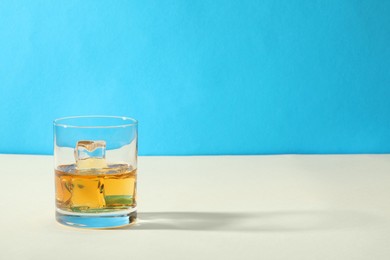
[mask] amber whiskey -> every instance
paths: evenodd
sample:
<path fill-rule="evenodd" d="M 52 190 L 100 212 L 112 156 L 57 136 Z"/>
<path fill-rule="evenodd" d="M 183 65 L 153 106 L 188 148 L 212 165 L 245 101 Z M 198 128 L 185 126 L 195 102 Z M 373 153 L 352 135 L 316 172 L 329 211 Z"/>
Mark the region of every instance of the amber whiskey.
<path fill-rule="evenodd" d="M 126 164 L 100 164 L 95 160 L 93 161 L 84 160 L 82 163 L 65 165 L 58 166 L 55 172 L 56 205 L 58 209 L 69 212 L 92 213 L 98 213 L 109 212 L 132 208 L 136 208 L 136 182 L 137 170 Z M 90 166 L 96 166 L 100 166 L 97 168 L 90 168 Z"/>

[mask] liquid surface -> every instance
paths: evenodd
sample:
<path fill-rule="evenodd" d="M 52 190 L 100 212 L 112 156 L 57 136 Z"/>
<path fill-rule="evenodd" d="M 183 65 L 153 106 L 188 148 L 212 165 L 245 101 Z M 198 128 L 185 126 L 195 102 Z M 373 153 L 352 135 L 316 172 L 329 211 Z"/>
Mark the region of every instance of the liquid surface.
<path fill-rule="evenodd" d="M 136 182 L 137 170 L 126 164 L 107 164 L 106 167 L 94 169 L 79 168 L 74 164 L 58 166 L 55 172 L 56 202 L 57 208 L 67 211 L 74 212 L 92 213 L 107 212 L 132 208 L 136 206 Z"/>

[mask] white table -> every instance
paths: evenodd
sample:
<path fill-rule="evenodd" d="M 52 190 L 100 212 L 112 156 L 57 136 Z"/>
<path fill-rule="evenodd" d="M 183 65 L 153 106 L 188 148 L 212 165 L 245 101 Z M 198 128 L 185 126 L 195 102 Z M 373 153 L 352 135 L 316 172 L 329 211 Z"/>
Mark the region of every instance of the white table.
<path fill-rule="evenodd" d="M 56 223 L 54 217 L 54 184 L 52 156 L 10 155 L 0 155 L 2 191 L 0 222 L 1 241 L 0 246 L 0 259 L 181 259 L 277 259 L 322 260 L 343 259 L 390 260 L 390 155 L 372 155 L 246 156 L 173 157 L 139 157 L 138 198 L 139 224 L 128 228 L 111 230 L 85 230 L 66 227 Z"/>

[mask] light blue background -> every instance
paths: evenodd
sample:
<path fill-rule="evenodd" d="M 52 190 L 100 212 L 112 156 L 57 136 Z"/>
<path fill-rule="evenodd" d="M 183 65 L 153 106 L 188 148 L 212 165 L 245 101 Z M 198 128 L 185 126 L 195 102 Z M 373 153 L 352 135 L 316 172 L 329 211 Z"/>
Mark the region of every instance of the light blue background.
<path fill-rule="evenodd" d="M 140 155 L 316 153 L 389 153 L 390 147 L 390 1 L 376 0 L 365 1 L 351 0 L 314 1 L 310 0 L 286 1 L 262 0 L 140 1 L 24 1 L 2 0 L 0 6 L 0 153 L 29 153 L 52 154 L 52 120 L 61 116 L 98 114 L 131 116 L 139 119 L 139 141 Z"/>

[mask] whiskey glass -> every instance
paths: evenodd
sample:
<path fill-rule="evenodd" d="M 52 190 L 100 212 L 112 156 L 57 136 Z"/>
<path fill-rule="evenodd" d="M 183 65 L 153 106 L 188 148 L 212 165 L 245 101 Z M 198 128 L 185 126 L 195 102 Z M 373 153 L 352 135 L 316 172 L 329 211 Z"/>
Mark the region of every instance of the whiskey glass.
<path fill-rule="evenodd" d="M 56 220 L 63 225 L 84 228 L 110 228 L 123 226 L 135 223 L 137 216 L 136 200 L 137 188 L 137 165 L 138 135 L 137 130 L 138 124 L 137 120 L 128 117 L 110 116 L 75 116 L 61 118 L 54 120 L 54 156 Z"/>

